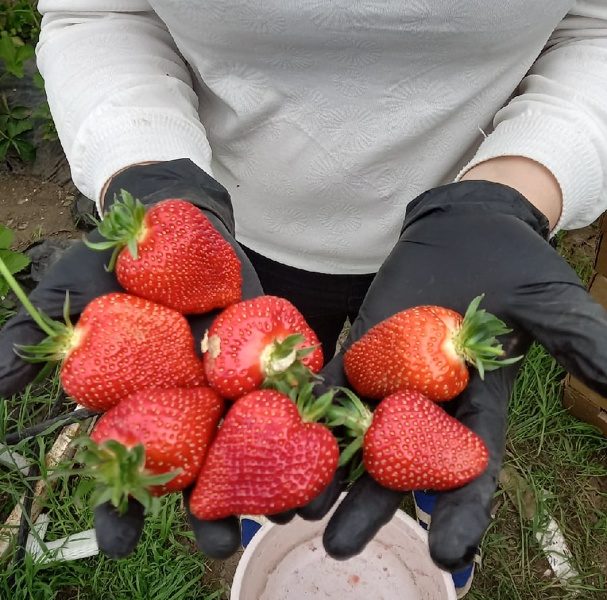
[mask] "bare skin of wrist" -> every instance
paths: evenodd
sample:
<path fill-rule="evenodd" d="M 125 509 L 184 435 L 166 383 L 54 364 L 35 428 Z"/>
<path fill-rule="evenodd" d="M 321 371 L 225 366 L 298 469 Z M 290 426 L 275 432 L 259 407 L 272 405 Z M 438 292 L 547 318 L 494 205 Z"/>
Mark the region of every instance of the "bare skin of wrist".
<path fill-rule="evenodd" d="M 119 174 L 133 166 L 151 164 L 153 164 L 161 161 L 147 161 L 145 162 L 137 163 L 126 167 L 117 172 L 105 182 L 100 194 L 100 208 L 103 213 L 105 195 L 110 184 L 114 177 Z"/>
<path fill-rule="evenodd" d="M 546 167 L 528 158 L 517 156 L 505 156 L 488 160 L 474 167 L 465 173 L 461 180 L 480 180 L 489 181 L 506 185 L 518 191 L 549 219 L 550 229 L 554 228 L 560 217 L 562 209 L 562 195 L 560 187 L 555 177 Z"/>

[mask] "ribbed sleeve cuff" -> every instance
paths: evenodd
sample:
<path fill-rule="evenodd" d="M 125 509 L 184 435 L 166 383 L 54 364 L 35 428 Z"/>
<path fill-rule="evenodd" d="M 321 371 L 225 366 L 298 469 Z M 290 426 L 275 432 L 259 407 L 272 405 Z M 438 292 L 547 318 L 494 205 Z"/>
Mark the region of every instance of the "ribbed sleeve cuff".
<path fill-rule="evenodd" d="M 133 164 L 151 161 L 165 161 L 183 158 L 188 158 L 207 173 L 211 175 L 211 152 L 203 125 L 162 110 L 139 109 L 127 110 L 121 109 L 117 116 L 114 112 L 111 118 L 104 118 L 103 114 L 91 115 L 80 131 L 72 147 L 70 159 L 73 181 L 83 194 L 95 201 L 99 209 L 101 191 L 108 180 L 119 171 Z M 103 127 L 99 127 L 99 121 L 104 121 Z"/>
<path fill-rule="evenodd" d="M 520 116 L 501 122 L 491 134 L 487 136 L 474 157 L 461 171 L 456 178 L 456 182 L 468 171 L 475 166 L 490 159 L 505 156 L 522 156 L 536 161 L 552 172 L 560 186 L 563 198 L 562 214 L 553 232 L 563 229 L 572 229 L 588 225 L 596 216 L 596 208 L 602 187 L 602 169 L 599 157 L 587 134 L 578 129 L 575 125 L 554 117 L 533 113 L 526 113 Z"/>

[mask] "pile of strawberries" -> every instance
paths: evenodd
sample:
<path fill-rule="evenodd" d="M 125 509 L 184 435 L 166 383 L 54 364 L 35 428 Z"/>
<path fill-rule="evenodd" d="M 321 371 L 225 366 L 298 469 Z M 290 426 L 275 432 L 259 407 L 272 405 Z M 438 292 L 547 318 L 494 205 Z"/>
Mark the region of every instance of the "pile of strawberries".
<path fill-rule="evenodd" d="M 95 299 L 84 309 L 76 326 L 69 323 L 67 301 L 65 323 L 55 322 L 24 303 L 48 337 L 37 346 L 17 349 L 28 360 L 61 360 L 60 380 L 67 394 L 82 406 L 103 412 L 78 458 L 97 482 L 94 503 L 110 501 L 122 512 L 131 496 L 149 508 L 152 497 L 194 486 L 190 501 L 191 512 L 200 519 L 217 519 L 236 514 L 273 514 L 306 505 L 330 483 L 338 466 L 362 455 L 364 469 L 381 484 L 396 490 L 427 489 L 443 490 L 460 486 L 480 475 L 487 466 L 488 453 L 481 439 L 449 415 L 436 403 L 458 396 L 468 383 L 468 362 L 481 372 L 509 363 L 495 337 L 509 331 L 502 322 L 478 308 L 480 298 L 475 299 L 464 317 L 446 308 L 424 306 L 397 313 L 370 330 L 345 353 L 344 368 L 351 387 L 363 397 L 381 401 L 373 413 L 349 390 L 339 389 L 314 397 L 324 359 L 317 337 L 294 306 L 285 299 L 272 296 L 241 300 L 241 265 L 234 250 L 199 209 L 180 199 L 165 200 L 147 210 L 125 192 L 98 227 L 106 241 L 88 244 L 95 249 L 115 249 L 109 265 L 126 293 L 112 293 Z M 199 357 L 186 315 L 211 313 L 216 314 L 203 340 Z"/>

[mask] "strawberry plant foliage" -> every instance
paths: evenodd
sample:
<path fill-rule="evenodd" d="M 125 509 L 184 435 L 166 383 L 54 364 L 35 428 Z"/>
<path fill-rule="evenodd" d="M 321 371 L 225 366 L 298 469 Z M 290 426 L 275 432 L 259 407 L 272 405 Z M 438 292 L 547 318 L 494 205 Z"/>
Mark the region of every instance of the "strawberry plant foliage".
<path fill-rule="evenodd" d="M 15 36 L 11 36 L 5 31 L 0 32 L 0 58 L 4 64 L 4 71 L 20 79 L 24 77 L 24 67 L 26 62 L 34 56 L 34 47 L 25 43 L 19 38 Z"/>
<path fill-rule="evenodd" d="M 30 263 L 30 259 L 23 253 L 10 250 L 12 244 L 14 239 L 14 232 L 0 223 L 0 260 L 1 258 L 12 275 L 18 273 L 27 267 Z M 0 274 L 0 300 L 3 300 L 9 290 L 9 286 L 6 280 Z"/>
<path fill-rule="evenodd" d="M 5 95 L 0 98 L 0 160 L 4 160 L 9 154 L 13 154 L 17 156 L 22 160 L 29 161 L 33 160 L 35 156 L 35 148 L 28 138 L 28 134 L 34 127 L 31 117 L 31 112 L 27 107 L 19 106 L 10 106 Z"/>
<path fill-rule="evenodd" d="M 36 9 L 36 3 L 32 0 L 16 0 L 7 2 L 0 2 L 0 81 L 8 80 L 5 89 L 12 89 L 14 79 L 24 79 L 31 73 L 35 54 L 35 48 L 40 30 L 40 16 Z M 42 139 L 52 141 L 57 140 L 57 133 L 47 102 L 43 101 L 39 106 L 16 106 L 5 98 L 0 98 L 0 162 L 14 157 L 26 162 L 31 161 L 35 158 L 35 148 L 31 141 L 31 136 L 34 129 L 40 131 Z M 33 83 L 36 88 L 43 90 L 44 84 L 40 75 L 34 68 Z"/>
<path fill-rule="evenodd" d="M 38 39 L 40 28 L 40 16 L 36 9 L 36 0 L 12 0 L 10 1 L 0 2 L 0 31 L 6 32 L 9 36 L 18 38 L 23 43 L 35 43 Z"/>

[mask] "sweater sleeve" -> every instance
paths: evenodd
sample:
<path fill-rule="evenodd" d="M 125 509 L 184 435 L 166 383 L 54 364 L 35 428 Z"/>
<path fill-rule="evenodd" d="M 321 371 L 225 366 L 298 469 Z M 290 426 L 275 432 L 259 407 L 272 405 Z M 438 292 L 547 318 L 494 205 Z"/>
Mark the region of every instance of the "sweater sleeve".
<path fill-rule="evenodd" d="M 523 156 L 541 163 L 553 173 L 561 188 L 563 199 L 563 211 L 555 230 L 578 228 L 589 224 L 607 209 L 607 0 L 579 0 L 555 30 L 543 51 L 521 84 L 518 94 L 495 117 L 493 131 L 485 138 L 471 162 L 459 174 L 458 179 L 472 167 L 484 161 L 501 156 Z"/>
<path fill-rule="evenodd" d="M 69 162 L 74 183 L 84 194 L 98 202 L 103 185 L 116 172 L 134 163 L 188 158 L 210 174 L 211 152 L 204 128 L 198 117 L 198 100 L 193 90 L 189 72 L 167 29 L 145 0 L 40 0 L 38 8 L 43 16 L 37 55 L 38 66 L 44 79 L 50 108 L 57 127 L 59 137 Z"/>

